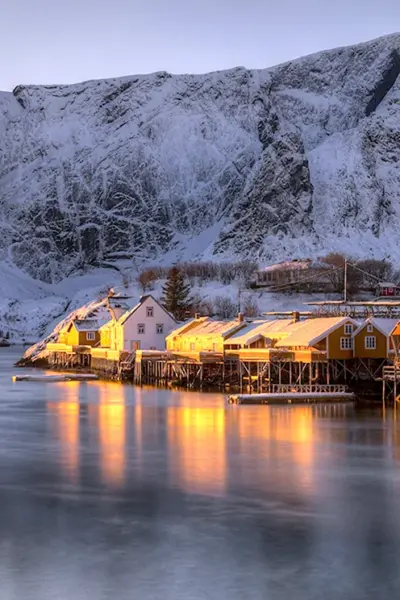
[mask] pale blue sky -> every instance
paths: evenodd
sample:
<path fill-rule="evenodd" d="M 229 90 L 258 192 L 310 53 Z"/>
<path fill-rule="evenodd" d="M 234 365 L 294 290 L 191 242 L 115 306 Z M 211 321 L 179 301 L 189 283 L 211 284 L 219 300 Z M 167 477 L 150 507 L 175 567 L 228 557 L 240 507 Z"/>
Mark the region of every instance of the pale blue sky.
<path fill-rule="evenodd" d="M 68 83 L 90 79 L 166 70 L 174 73 L 191 72 L 204 72 L 241 65 L 251 68 L 261 68 L 322 49 L 365 41 L 400 29 L 400 0 L 146 0 L 0 0 L 0 90 L 10 90 L 18 84 L 36 83 L 41 84 Z"/>

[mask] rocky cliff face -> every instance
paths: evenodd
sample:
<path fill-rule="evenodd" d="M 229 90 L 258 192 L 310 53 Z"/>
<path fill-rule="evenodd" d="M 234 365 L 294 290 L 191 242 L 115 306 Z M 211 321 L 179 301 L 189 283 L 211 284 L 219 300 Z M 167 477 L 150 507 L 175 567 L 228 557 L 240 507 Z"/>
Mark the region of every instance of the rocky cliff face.
<path fill-rule="evenodd" d="M 212 256 L 249 255 L 266 260 L 290 256 L 314 256 L 336 248 L 356 254 L 400 257 L 397 241 L 400 222 L 400 35 L 392 35 L 366 44 L 324 52 L 266 70 L 250 71 L 240 68 L 210 74 L 173 76 L 163 73 L 63 86 L 19 86 L 11 93 L 0 93 L 0 215 L 2 226 L 0 252 L 30 274 L 45 281 L 54 281 L 85 265 L 97 265 L 131 256 L 154 260 L 164 256 Z"/>

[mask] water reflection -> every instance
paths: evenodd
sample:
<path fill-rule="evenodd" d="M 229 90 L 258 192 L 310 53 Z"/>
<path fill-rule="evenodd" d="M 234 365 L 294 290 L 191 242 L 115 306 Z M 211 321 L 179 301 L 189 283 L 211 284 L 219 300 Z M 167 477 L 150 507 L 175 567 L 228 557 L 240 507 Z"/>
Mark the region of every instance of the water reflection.
<path fill-rule="evenodd" d="M 47 402 L 47 408 L 48 412 L 52 417 L 53 432 L 54 436 L 58 441 L 60 461 L 61 466 L 64 472 L 71 483 L 77 484 L 79 480 L 80 429 L 80 411 L 79 398 L 80 382 L 56 383 L 56 396 L 60 396 L 63 400 L 56 402 Z"/>
<path fill-rule="evenodd" d="M 223 407 L 201 407 L 185 406 L 185 398 L 183 395 L 181 406 L 167 408 L 167 421 L 169 464 L 170 471 L 174 482 L 189 492 L 218 494 L 224 491 L 226 485 L 227 469 L 225 411 Z M 190 402 L 190 396 L 186 399 Z"/>
<path fill-rule="evenodd" d="M 112 487 L 122 487 L 125 479 L 126 445 L 126 424 L 125 387 L 118 384 L 108 384 L 100 384 L 98 388 L 99 398 L 99 403 L 97 407 L 98 415 L 99 455 L 100 468 L 103 482 Z"/>

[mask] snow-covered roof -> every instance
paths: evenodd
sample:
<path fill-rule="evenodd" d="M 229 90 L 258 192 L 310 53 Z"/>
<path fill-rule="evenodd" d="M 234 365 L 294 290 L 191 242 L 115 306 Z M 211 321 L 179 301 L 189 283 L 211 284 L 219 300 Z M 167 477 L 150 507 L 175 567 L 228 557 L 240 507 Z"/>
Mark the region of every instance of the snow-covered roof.
<path fill-rule="evenodd" d="M 246 345 L 251 343 L 261 336 L 266 338 L 271 337 L 275 339 L 278 339 L 284 336 L 288 335 L 288 329 L 293 323 L 293 319 L 276 319 L 274 320 L 258 320 L 248 324 L 245 327 L 226 339 L 224 343 L 227 345 L 233 344 L 238 345 Z"/>
<path fill-rule="evenodd" d="M 304 270 L 309 268 L 311 264 L 311 260 L 298 261 L 294 260 L 292 261 L 286 261 L 271 265 L 265 267 L 260 270 L 264 272 L 268 272 L 278 270 Z"/>
<path fill-rule="evenodd" d="M 378 286 L 379 287 L 395 288 L 399 287 L 398 285 L 392 282 L 380 282 L 377 284 Z"/>
<path fill-rule="evenodd" d="M 203 316 L 205 317 L 200 317 L 196 319 L 191 318 L 183 322 L 166 337 L 166 340 L 171 339 L 186 332 L 186 330 L 194 331 L 194 329 L 205 321 L 211 320 L 208 316 Z"/>
<path fill-rule="evenodd" d="M 110 320 L 108 319 L 101 320 L 97 319 L 89 319 L 85 320 L 76 320 L 71 323 L 78 331 L 82 332 L 97 331 Z"/>
<path fill-rule="evenodd" d="M 398 319 L 386 318 L 380 318 L 370 317 L 363 322 L 354 333 L 354 337 L 365 328 L 368 324 L 372 325 L 385 336 L 389 336 L 399 321 Z"/>
<path fill-rule="evenodd" d="M 170 337 L 174 337 L 179 334 L 179 329 L 183 330 L 180 335 L 185 336 L 185 335 L 206 336 L 219 336 L 226 337 L 232 333 L 237 329 L 246 325 L 245 323 L 241 323 L 237 320 L 227 321 L 216 321 L 207 317 L 203 319 L 198 319 L 198 325 L 197 325 L 186 330 L 186 325 L 183 326 L 177 330 L 171 332 Z"/>
<path fill-rule="evenodd" d="M 347 317 L 328 317 L 326 318 L 321 318 L 309 319 L 295 323 L 288 329 L 288 336 L 277 342 L 276 347 L 294 347 L 299 346 L 310 347 L 317 343 L 323 339 L 337 328 L 346 322 L 352 322 L 355 326 L 355 322 Z"/>

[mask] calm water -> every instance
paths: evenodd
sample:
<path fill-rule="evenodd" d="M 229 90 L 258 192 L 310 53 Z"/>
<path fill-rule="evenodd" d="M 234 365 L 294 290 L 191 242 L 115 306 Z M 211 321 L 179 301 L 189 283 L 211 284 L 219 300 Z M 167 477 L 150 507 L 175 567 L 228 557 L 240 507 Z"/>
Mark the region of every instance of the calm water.
<path fill-rule="evenodd" d="M 350 406 L 310 407 L 262 407 L 226 406 L 222 396 L 135 388 L 109 383 L 11 383 L 12 365 L 18 354 L 16 350 L 0 349 L 0 600 L 53 600 L 110 599 L 161 600 L 370 599 L 398 597 L 400 586 L 400 430 L 394 412 L 357 412 Z"/>

